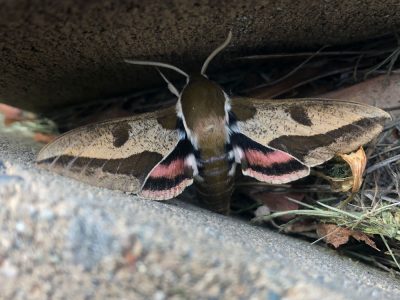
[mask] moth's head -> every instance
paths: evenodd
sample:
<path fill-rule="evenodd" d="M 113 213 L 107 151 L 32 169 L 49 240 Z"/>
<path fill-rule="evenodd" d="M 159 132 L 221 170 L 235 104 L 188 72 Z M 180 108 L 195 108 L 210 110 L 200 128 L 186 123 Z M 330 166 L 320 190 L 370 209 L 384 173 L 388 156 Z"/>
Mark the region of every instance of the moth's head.
<path fill-rule="evenodd" d="M 227 137 L 226 125 L 228 121 L 227 107 L 229 106 L 229 101 L 221 87 L 201 74 L 196 74 L 191 76 L 189 82 L 184 88 L 177 103 L 177 110 L 178 116 L 182 118 L 185 130 L 196 149 L 200 148 L 203 151 L 209 151 L 206 149 L 217 151 L 224 148 Z"/>
<path fill-rule="evenodd" d="M 230 30 L 225 41 L 210 54 L 205 61 L 201 69 L 200 74 L 189 76 L 186 72 L 175 66 L 168 64 L 160 62 L 146 61 L 142 61 L 125 59 L 124 61 L 131 64 L 142 65 L 148 65 L 158 67 L 168 68 L 173 70 L 186 77 L 187 81 L 187 85 L 198 81 L 198 79 L 207 79 L 206 72 L 209 64 L 215 56 L 223 50 L 230 42 L 232 37 L 232 33 Z M 159 71 L 164 80 L 167 82 L 169 90 L 174 94 L 179 97 L 181 93 L 178 92 L 178 91 L 166 77 Z"/>
<path fill-rule="evenodd" d="M 206 120 L 213 117 L 225 119 L 225 104 L 228 99 L 221 87 L 201 74 L 195 74 L 191 76 L 189 81 L 182 91 L 179 101 L 179 108 L 183 114 L 189 127 L 192 127 L 189 120 L 194 120 L 201 119 Z"/>
<path fill-rule="evenodd" d="M 167 83 L 170 91 L 179 98 L 177 105 L 177 113 L 183 120 L 186 132 L 196 148 L 199 146 L 204 150 L 207 146 L 217 150 L 218 146 L 224 147 L 228 134 L 225 126 L 228 122 L 228 111 L 230 106 L 228 98 L 220 87 L 215 83 L 209 80 L 206 75 L 207 68 L 212 59 L 228 45 L 232 37 L 232 33 L 229 32 L 227 39 L 208 56 L 201 69 L 200 73 L 189 76 L 186 72 L 173 65 L 159 62 L 128 60 L 124 62 L 141 65 L 149 65 L 157 67 L 169 68 L 185 76 L 188 82 L 180 93 L 173 84 L 158 70 L 160 74 Z"/>

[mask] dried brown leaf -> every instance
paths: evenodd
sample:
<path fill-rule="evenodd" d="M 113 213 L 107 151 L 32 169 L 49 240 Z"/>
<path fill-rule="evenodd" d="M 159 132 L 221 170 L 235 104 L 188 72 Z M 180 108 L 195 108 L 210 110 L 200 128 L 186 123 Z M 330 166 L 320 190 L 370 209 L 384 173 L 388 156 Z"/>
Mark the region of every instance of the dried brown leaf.
<path fill-rule="evenodd" d="M 360 147 L 360 149 L 355 152 L 348 154 L 340 154 L 340 157 L 348 163 L 351 169 L 353 178 L 352 192 L 354 193 L 359 191 L 363 181 L 362 176 L 365 170 L 367 160 L 366 155 L 362 147 Z"/>
<path fill-rule="evenodd" d="M 33 139 L 38 142 L 45 143 L 49 143 L 54 140 L 57 136 L 56 135 L 40 133 L 38 132 L 34 134 Z"/>
<path fill-rule="evenodd" d="M 362 241 L 371 247 L 378 251 L 380 251 L 376 246 L 375 242 L 369 237 L 366 234 L 359 231 L 355 231 L 347 228 L 340 227 L 334 224 L 318 224 L 316 231 L 318 236 L 324 239 L 326 243 L 333 245 L 336 248 L 348 242 L 350 237 L 352 237 L 358 241 Z"/>
<path fill-rule="evenodd" d="M 286 211 L 291 210 L 295 210 L 299 209 L 299 205 L 289 199 L 294 199 L 298 201 L 302 201 L 304 197 L 304 194 L 296 193 L 283 193 L 261 192 L 251 193 L 251 197 L 256 201 L 266 206 L 270 211 L 275 212 Z M 283 216 L 278 219 L 285 220 L 291 220 L 294 216 L 289 215 L 287 216 Z"/>
<path fill-rule="evenodd" d="M 23 114 L 22 110 L 19 109 L 5 104 L 1 104 L 0 102 L 0 114 L 1 112 L 4 116 L 4 123 L 7 127 L 8 126 L 17 121 L 18 121 L 22 120 L 23 116 Z"/>
<path fill-rule="evenodd" d="M 357 84 L 321 95 L 319 96 L 322 97 L 332 99 L 338 99 L 349 100 L 371 105 L 375 105 L 381 108 L 388 108 L 400 106 L 400 99 L 398 95 L 400 94 L 400 86 L 398 83 L 400 79 L 400 74 L 392 74 L 390 77 L 384 74 Z M 400 114 L 399 110 L 394 112 L 397 116 Z"/>
<path fill-rule="evenodd" d="M 36 115 L 32 113 L 24 111 L 18 108 L 8 105 L 0 103 L 0 113 L 4 115 L 4 125 L 8 126 L 16 122 L 35 119 Z"/>
<path fill-rule="evenodd" d="M 296 193 L 282 193 L 262 192 L 258 192 L 251 195 L 253 199 L 260 203 L 265 205 L 272 211 L 280 211 L 295 210 L 299 208 L 299 204 L 296 203 L 288 199 L 294 199 L 298 201 L 302 201 L 304 197 L 304 194 Z"/>

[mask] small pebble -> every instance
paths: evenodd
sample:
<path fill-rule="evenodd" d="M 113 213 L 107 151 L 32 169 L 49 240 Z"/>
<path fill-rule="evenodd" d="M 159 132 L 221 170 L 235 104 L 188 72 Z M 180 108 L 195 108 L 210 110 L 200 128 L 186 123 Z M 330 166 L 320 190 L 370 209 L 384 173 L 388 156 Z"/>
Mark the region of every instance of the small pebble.
<path fill-rule="evenodd" d="M 159 290 L 155 292 L 153 296 L 153 300 L 162 300 L 166 299 L 166 296 L 164 292 L 160 290 Z"/>
<path fill-rule="evenodd" d="M 25 231 L 26 227 L 24 223 L 25 222 L 17 222 L 16 225 L 16 229 L 18 232 L 23 233 Z"/>
<path fill-rule="evenodd" d="M 256 217 L 260 217 L 263 216 L 268 215 L 272 212 L 270 210 L 267 206 L 263 205 L 259 207 L 255 210 L 255 212 L 254 213 Z"/>
<path fill-rule="evenodd" d="M 12 264 L 7 260 L 5 260 L 1 265 L 0 270 L 0 274 L 8 278 L 14 278 L 18 275 L 18 271 L 17 267 Z"/>

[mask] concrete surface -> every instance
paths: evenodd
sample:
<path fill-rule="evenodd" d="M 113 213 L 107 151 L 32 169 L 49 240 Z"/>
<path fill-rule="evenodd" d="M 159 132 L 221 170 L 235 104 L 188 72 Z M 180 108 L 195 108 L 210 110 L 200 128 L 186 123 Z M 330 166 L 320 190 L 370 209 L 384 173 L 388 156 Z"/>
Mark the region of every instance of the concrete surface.
<path fill-rule="evenodd" d="M 231 57 L 277 51 L 308 49 L 315 50 L 326 44 L 332 45 L 360 41 L 377 35 L 396 31 L 400 25 L 400 9 L 398 0 L 379 1 L 339 0 L 324 1 L 320 0 L 297 1 L 281 0 L 256 0 L 190 1 L 184 0 L 152 1 L 68 0 L 55 1 L 45 0 L 0 0 L 0 101 L 33 111 L 40 112 L 70 104 L 96 100 L 121 95 L 139 88 L 162 84 L 159 76 L 153 69 L 127 65 L 122 62 L 122 58 L 152 59 L 173 63 L 185 69 L 198 71 L 201 64 L 211 51 L 224 40 L 229 30 L 233 30 L 233 41 L 229 48 L 211 64 L 211 70 L 238 67 L 238 62 L 229 62 Z"/>
<path fill-rule="evenodd" d="M 289 300 L 338 299 L 400 299 L 399 281 L 388 274 L 338 255 L 333 251 L 316 246 L 228 217 L 215 214 L 176 200 L 162 203 L 136 199 L 134 196 L 90 186 L 36 168 L 32 162 L 39 148 L 31 138 L 16 134 L 2 132 L 0 139 L 0 299 L 248 299 Z"/>

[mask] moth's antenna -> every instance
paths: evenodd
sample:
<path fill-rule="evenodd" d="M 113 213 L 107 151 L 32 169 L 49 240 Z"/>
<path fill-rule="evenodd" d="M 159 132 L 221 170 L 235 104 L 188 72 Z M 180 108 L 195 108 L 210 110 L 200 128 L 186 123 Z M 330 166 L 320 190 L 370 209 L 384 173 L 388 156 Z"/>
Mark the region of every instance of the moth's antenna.
<path fill-rule="evenodd" d="M 177 96 L 179 98 L 180 96 L 178 90 L 176 88 L 167 78 L 160 70 L 157 66 L 156 68 L 157 70 L 166 83 L 167 83 L 169 91 L 173 94 Z"/>
<path fill-rule="evenodd" d="M 211 53 L 206 60 L 203 65 L 201 70 L 201 74 L 204 75 L 209 64 L 213 58 L 229 44 L 231 40 L 232 36 L 232 31 L 229 31 L 227 39 L 225 40 L 223 44 L 222 44 Z"/>
<path fill-rule="evenodd" d="M 171 69 L 179 73 L 187 78 L 188 81 L 189 79 L 189 75 L 185 72 L 177 67 L 166 63 L 150 61 L 145 61 L 135 60 L 125 59 L 123 60 L 127 63 L 138 65 L 144 65 L 160 67 L 167 68 Z"/>

